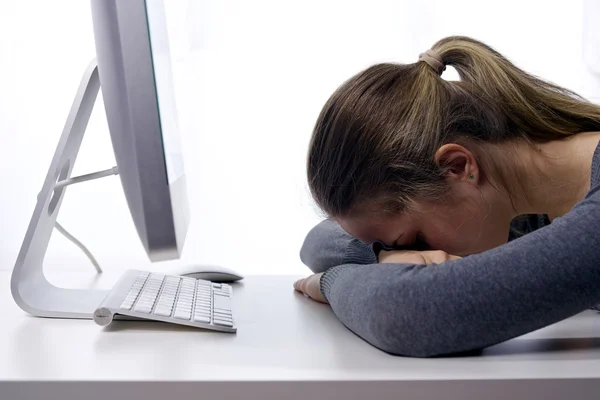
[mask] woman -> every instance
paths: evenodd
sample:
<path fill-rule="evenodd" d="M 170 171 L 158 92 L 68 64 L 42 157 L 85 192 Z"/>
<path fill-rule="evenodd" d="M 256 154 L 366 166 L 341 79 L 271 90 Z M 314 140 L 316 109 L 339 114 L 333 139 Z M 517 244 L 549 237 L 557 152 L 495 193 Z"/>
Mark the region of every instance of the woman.
<path fill-rule="evenodd" d="M 440 355 L 480 349 L 555 323 L 600 303 L 600 157 L 600 108 L 571 92 L 527 74 L 485 44 L 466 37 L 450 37 L 438 42 L 412 65 L 380 64 L 369 68 L 344 83 L 328 100 L 316 123 L 309 150 L 307 173 L 312 196 L 329 218 L 310 232 L 300 255 L 316 274 L 295 283 L 295 289 L 318 301 L 329 303 L 341 322 L 369 343 L 389 353 L 419 357 Z M 444 81 L 440 76 L 448 64 L 456 68 L 461 81 Z M 511 226 L 529 226 L 533 232 L 520 236 L 509 230 Z M 515 217 L 529 215 L 524 222 Z"/>

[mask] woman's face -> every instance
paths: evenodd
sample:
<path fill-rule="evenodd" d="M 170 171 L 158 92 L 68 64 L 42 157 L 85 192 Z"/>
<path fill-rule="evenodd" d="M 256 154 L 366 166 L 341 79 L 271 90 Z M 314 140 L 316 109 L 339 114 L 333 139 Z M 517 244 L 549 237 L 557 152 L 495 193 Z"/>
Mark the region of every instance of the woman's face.
<path fill-rule="evenodd" d="M 415 210 L 408 214 L 389 215 L 375 214 L 337 218 L 338 222 L 347 233 L 364 242 L 380 241 L 389 246 L 422 249 L 442 250 L 452 255 L 463 256 L 476 253 L 496 247 L 506 242 L 508 238 L 512 213 L 506 203 L 496 191 L 468 184 L 454 186 L 448 201 L 435 203 L 419 202 Z"/>

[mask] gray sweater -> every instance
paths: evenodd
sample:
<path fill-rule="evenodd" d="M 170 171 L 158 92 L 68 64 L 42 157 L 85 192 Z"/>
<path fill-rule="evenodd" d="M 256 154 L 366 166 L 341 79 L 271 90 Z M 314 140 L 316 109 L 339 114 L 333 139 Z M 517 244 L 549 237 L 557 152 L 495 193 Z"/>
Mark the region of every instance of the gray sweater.
<path fill-rule="evenodd" d="M 497 248 L 458 260 L 435 265 L 378 264 L 373 244 L 365 244 L 352 237 L 330 220 L 323 221 L 308 234 L 301 251 L 301 259 L 314 273 L 322 272 L 321 289 L 339 320 L 354 333 L 373 345 L 389 353 L 417 357 L 437 356 L 480 349 L 530 332 L 562 320 L 600 303 L 600 236 L 597 231 L 600 224 L 600 145 L 595 151 L 591 173 L 591 188 L 586 197 L 564 216 L 554 219 L 551 224 L 519 237 Z"/>

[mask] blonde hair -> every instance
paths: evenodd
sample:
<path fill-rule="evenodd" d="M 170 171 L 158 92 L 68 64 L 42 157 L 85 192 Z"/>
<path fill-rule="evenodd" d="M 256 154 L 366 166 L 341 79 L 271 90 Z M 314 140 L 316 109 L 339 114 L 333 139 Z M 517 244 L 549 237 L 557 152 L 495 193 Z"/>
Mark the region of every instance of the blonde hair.
<path fill-rule="evenodd" d="M 600 107 L 572 92 L 524 72 L 489 46 L 471 38 L 454 36 L 439 40 L 431 49 L 443 64 L 455 67 L 461 81 L 447 81 L 441 78 L 438 70 L 422 60 L 412 64 L 378 64 L 366 69 L 342 84 L 328 100 L 318 117 L 310 143 L 307 166 L 308 183 L 313 197 L 324 212 L 333 217 L 346 215 L 358 207 L 373 206 L 393 212 L 405 211 L 411 202 L 421 198 L 441 199 L 448 189 L 444 167 L 435 163 L 434 154 L 445 143 L 459 143 L 470 149 L 477 157 L 484 174 L 502 186 L 511 187 L 506 157 L 490 156 L 494 151 L 489 144 L 524 141 L 530 144 L 560 139 L 580 132 L 600 130 Z"/>

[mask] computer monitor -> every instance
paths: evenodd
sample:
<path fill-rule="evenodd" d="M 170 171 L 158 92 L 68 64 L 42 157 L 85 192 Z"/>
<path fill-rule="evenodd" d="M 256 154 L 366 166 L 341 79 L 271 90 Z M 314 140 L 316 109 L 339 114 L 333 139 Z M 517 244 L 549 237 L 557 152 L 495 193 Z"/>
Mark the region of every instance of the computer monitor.
<path fill-rule="evenodd" d="M 98 92 L 102 90 L 108 125 L 121 181 L 132 218 L 142 243 L 151 261 L 161 261 L 180 257 L 189 223 L 189 210 L 174 94 L 163 0 L 91 0 L 93 24 L 97 56 L 84 73 L 41 190 L 12 273 L 11 290 L 15 301 L 24 311 L 37 316 L 67 318 L 92 318 L 94 311 L 107 295 L 109 291 L 97 289 L 76 289 L 59 287 L 49 282 L 43 270 L 43 263 L 67 187 L 74 183 L 114 174 L 114 168 L 97 173 L 70 178 Z"/>
<path fill-rule="evenodd" d="M 151 261 L 160 261 L 179 258 L 183 246 L 189 223 L 189 211 L 171 67 L 168 38 L 163 0 L 92 0 L 92 13 L 99 77 L 110 134 L 122 184 L 132 218 L 142 243 Z"/>

